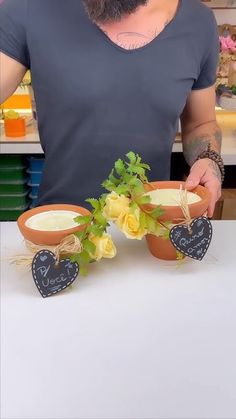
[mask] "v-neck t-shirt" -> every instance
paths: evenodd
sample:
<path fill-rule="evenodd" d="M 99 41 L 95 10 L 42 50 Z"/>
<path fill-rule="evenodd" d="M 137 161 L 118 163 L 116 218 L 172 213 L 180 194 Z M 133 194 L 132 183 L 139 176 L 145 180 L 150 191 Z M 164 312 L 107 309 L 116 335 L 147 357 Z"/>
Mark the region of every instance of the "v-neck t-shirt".
<path fill-rule="evenodd" d="M 216 22 L 212 11 L 198 0 L 181 0 L 175 17 L 155 39 L 145 46 L 134 50 L 125 50 L 114 43 L 89 19 L 81 0 L 4 0 L 0 7 L 0 48 L 2 52 L 18 61 L 31 70 L 33 88 L 35 93 L 40 141 L 45 154 L 45 163 L 39 197 L 39 204 L 62 203 L 83 204 L 87 197 L 96 197 L 104 191 L 100 185 L 110 172 L 115 160 L 122 157 L 131 150 L 140 154 L 145 162 L 149 163 L 151 167 L 150 180 L 169 180 L 171 153 L 178 125 L 179 118 L 183 111 L 188 96 L 193 89 L 203 89 L 215 84 L 218 59 L 219 41 Z"/>

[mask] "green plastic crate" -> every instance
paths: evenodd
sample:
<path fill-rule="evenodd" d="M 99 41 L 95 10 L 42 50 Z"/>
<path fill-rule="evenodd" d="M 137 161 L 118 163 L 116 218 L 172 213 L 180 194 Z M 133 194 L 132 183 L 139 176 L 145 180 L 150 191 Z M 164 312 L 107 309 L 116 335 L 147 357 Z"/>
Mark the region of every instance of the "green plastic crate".
<path fill-rule="evenodd" d="M 6 168 L 25 167 L 25 159 L 20 155 L 0 155 L 0 168 Z"/>
<path fill-rule="evenodd" d="M 23 207 L 27 205 L 28 203 L 27 197 L 28 193 L 29 192 L 26 192 L 22 194 L 5 195 L 1 195 L 0 198 L 0 207 L 1 209 L 8 208 L 8 209 L 13 208 Z"/>
<path fill-rule="evenodd" d="M 22 181 L 24 181 L 26 176 L 26 174 L 24 168 L 25 167 L 17 167 L 13 168 L 5 167 L 0 167 L 0 182 Z"/>
<path fill-rule="evenodd" d="M 16 221 L 21 214 L 25 212 L 28 208 L 28 204 L 27 206 L 25 206 L 17 208 L 4 208 L 6 209 L 0 208 L 0 221 Z"/>
<path fill-rule="evenodd" d="M 23 180 L 25 181 L 21 181 L 3 182 L 5 181 L 0 182 L 0 200 L 2 194 L 21 194 L 25 193 L 28 189 L 27 182 L 27 180 Z"/>

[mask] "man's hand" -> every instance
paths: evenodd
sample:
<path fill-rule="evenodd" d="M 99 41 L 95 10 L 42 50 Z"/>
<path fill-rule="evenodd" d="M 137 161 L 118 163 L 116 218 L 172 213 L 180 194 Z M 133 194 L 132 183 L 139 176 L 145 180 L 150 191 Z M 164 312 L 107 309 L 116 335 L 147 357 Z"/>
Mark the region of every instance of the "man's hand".
<path fill-rule="evenodd" d="M 213 216 L 215 205 L 218 200 L 221 196 L 221 173 L 219 168 L 217 164 L 210 159 L 206 158 L 205 159 L 201 159 L 195 162 L 192 167 L 189 175 L 186 182 L 186 187 L 189 191 L 193 189 L 200 184 L 204 186 L 210 191 L 211 197 L 210 203 L 208 209 L 208 215 L 210 219 Z"/>

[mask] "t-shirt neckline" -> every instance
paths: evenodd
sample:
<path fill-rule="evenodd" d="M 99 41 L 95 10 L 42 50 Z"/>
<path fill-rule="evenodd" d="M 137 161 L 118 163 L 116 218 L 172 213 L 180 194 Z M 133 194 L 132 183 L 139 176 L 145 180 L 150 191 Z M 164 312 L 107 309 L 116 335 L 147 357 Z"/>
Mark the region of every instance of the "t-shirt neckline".
<path fill-rule="evenodd" d="M 171 20 L 159 34 L 148 43 L 146 45 L 133 49 L 127 49 L 120 46 L 110 39 L 110 38 L 97 24 L 90 21 L 88 17 L 87 17 L 95 29 L 105 40 L 108 43 L 113 47 L 126 54 L 137 53 L 145 49 L 150 47 L 157 42 L 167 35 L 167 34 L 171 28 L 175 25 L 179 18 L 182 12 L 183 4 L 183 0 L 179 0 L 175 15 L 174 16 Z"/>

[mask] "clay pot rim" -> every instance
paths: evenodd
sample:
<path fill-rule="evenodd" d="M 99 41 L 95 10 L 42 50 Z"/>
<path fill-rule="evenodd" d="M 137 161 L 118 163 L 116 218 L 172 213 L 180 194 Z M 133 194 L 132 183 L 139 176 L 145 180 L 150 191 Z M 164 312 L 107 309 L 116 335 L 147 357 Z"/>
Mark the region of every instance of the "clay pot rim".
<path fill-rule="evenodd" d="M 24 230 L 29 233 L 38 234 L 47 234 L 52 237 L 56 237 L 66 233 L 68 235 L 72 234 L 76 231 L 81 227 L 80 225 L 67 229 L 55 231 L 41 230 L 34 229 L 27 226 L 26 223 L 28 219 L 37 214 L 44 212 L 59 210 L 66 211 L 71 211 L 78 212 L 78 216 L 81 215 L 85 216 L 87 215 L 91 215 L 91 212 L 85 208 L 80 206 L 67 204 L 50 204 L 47 205 L 36 207 L 32 209 L 28 210 L 22 214 L 20 216 L 17 220 L 18 227 L 22 230 Z"/>
<path fill-rule="evenodd" d="M 145 189 L 150 192 L 159 189 L 179 189 L 180 184 L 181 185 L 185 186 L 186 182 L 182 181 L 154 181 L 152 182 L 147 183 L 149 184 L 144 184 Z M 198 187 L 188 191 L 191 192 L 196 193 L 197 195 L 201 197 L 201 201 L 196 202 L 188 205 L 190 209 L 198 206 L 203 203 L 206 204 L 209 202 L 210 197 L 210 193 L 207 188 L 201 185 L 196 186 Z M 170 206 L 158 204 L 147 203 L 147 204 L 142 205 L 142 207 L 146 207 L 147 205 L 150 209 L 154 209 L 157 207 L 161 207 L 165 211 L 172 209 L 180 208 L 180 206 Z M 157 187 L 151 190 L 146 189 L 150 185 L 154 185 L 152 186 L 160 185 L 164 186 L 163 188 Z M 203 197 L 199 194 L 195 192 L 200 191 L 201 191 L 203 195 Z M 172 186 L 168 188 L 169 187 L 165 187 L 165 185 L 170 184 L 171 182 Z M 178 185 L 178 187 L 174 187 L 174 185 Z"/>

